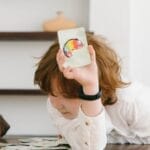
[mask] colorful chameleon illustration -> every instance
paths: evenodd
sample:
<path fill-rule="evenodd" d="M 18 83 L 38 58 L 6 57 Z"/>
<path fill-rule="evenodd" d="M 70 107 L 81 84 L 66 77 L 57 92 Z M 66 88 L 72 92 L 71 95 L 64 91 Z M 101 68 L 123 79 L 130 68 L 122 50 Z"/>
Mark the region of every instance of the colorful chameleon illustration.
<path fill-rule="evenodd" d="M 64 45 L 63 49 L 64 53 L 67 57 L 71 57 L 72 56 L 72 52 L 75 50 L 77 50 L 83 47 L 83 43 L 78 39 L 69 39 Z"/>

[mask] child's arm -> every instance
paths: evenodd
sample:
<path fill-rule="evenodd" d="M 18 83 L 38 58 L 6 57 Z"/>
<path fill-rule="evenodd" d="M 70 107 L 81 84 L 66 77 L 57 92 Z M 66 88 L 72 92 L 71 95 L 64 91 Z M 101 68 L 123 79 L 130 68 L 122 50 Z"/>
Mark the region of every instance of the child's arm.
<path fill-rule="evenodd" d="M 60 71 L 62 71 L 62 72 L 66 78 L 71 79 L 73 79 L 80 83 L 83 89 L 84 94 L 89 95 L 95 95 L 99 90 L 99 83 L 98 74 L 98 70 L 97 66 L 96 61 L 95 51 L 92 46 L 89 46 L 89 51 L 91 58 L 91 64 L 81 67 L 76 68 L 66 67 L 68 68 L 63 67 L 63 65 L 65 61 L 66 58 L 63 53 L 60 49 L 57 55 L 57 61 Z M 81 106 L 84 113 L 89 116 L 95 116 L 99 114 L 102 110 L 102 106 L 100 98 L 92 101 L 88 101 L 84 100 L 81 99 Z M 80 59 L 82 59 L 81 57 Z"/>
<path fill-rule="evenodd" d="M 57 128 L 59 132 L 66 140 L 71 147 L 72 150 L 103 150 L 105 147 L 107 143 L 106 131 L 105 116 L 105 109 L 103 108 L 101 113 L 96 116 L 92 117 L 85 115 L 81 109 L 79 109 L 79 113 L 76 119 L 75 119 L 70 120 L 63 118 L 59 111 L 52 106 L 50 102 L 50 100 L 48 100 L 48 110 L 53 121 Z"/>

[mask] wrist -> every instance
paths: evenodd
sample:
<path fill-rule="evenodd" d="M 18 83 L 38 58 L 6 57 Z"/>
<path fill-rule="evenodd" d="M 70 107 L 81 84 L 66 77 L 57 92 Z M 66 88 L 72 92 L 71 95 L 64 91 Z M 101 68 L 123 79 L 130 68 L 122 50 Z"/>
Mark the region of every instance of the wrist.
<path fill-rule="evenodd" d="M 86 95 L 92 95 L 96 94 L 99 90 L 99 85 L 97 83 L 95 84 L 91 85 L 93 84 L 86 86 L 84 86 L 82 87 L 83 91 Z"/>

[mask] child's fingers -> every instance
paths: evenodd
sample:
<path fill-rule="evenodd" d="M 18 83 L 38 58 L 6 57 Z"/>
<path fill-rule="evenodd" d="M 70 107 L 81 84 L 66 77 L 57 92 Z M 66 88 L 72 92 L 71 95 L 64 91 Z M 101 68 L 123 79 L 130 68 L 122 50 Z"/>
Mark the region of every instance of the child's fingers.
<path fill-rule="evenodd" d="M 92 62 L 96 62 L 96 58 L 95 51 L 92 45 L 89 45 L 88 47 L 91 59 Z"/>
<path fill-rule="evenodd" d="M 68 66 L 69 67 L 64 68 L 63 73 L 65 77 L 69 79 L 73 79 L 73 77 L 74 77 L 72 68 Z"/>

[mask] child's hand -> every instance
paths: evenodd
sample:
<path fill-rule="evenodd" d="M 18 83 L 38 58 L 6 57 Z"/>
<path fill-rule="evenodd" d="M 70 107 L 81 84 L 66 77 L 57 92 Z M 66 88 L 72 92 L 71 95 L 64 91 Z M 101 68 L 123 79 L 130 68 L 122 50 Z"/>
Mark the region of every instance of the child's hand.
<path fill-rule="evenodd" d="M 92 46 L 90 46 L 88 47 L 91 58 L 91 64 L 81 67 L 76 68 L 72 68 L 70 67 L 64 68 L 63 65 L 65 61 L 66 57 L 63 53 L 62 50 L 59 50 L 58 54 L 57 52 L 57 62 L 60 70 L 64 75 L 67 79 L 73 79 L 80 83 L 82 86 L 84 94 L 89 95 L 95 95 L 99 90 L 99 85 L 98 72 L 98 68 L 96 62 L 95 50 L 94 50 Z M 81 106 L 84 113 L 89 116 L 95 116 L 99 114 L 102 110 L 102 104 L 100 99 L 98 99 L 94 101 L 89 101 L 83 100 L 79 101 L 81 102 Z"/>
<path fill-rule="evenodd" d="M 91 58 L 91 64 L 81 67 L 74 68 L 68 67 L 65 68 L 63 65 L 65 61 L 66 57 L 63 52 L 62 50 L 59 50 L 57 54 L 57 62 L 60 70 L 64 75 L 67 79 L 73 79 L 80 83 L 82 85 L 83 89 L 86 94 L 94 94 L 99 90 L 98 87 L 99 87 L 98 72 L 96 61 L 95 50 L 94 51 L 93 46 L 89 45 L 91 46 L 88 46 L 89 51 Z"/>

